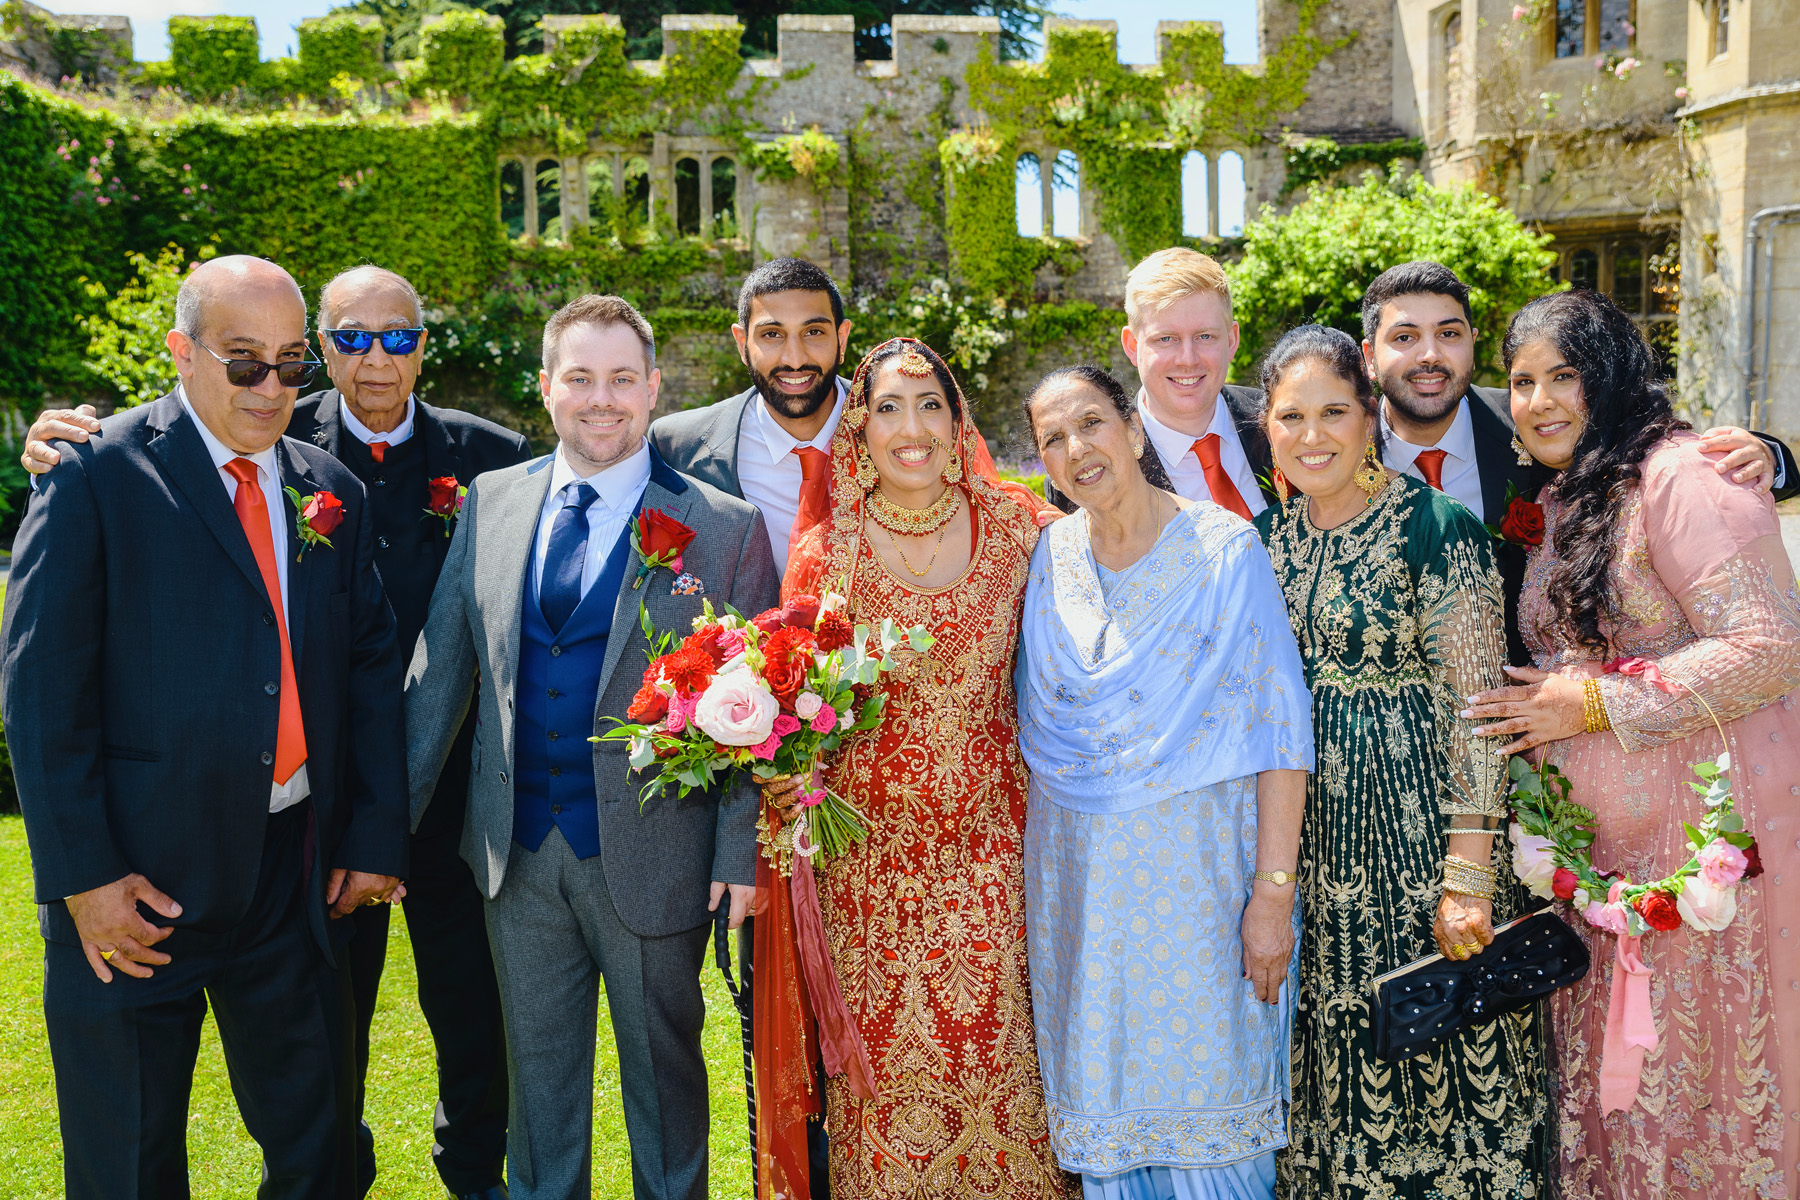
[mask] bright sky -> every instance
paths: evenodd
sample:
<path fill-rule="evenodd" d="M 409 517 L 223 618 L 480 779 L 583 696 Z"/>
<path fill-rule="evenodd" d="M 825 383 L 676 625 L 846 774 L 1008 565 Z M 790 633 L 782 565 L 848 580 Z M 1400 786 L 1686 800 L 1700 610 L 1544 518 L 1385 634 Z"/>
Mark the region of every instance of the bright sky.
<path fill-rule="evenodd" d="M 171 15 L 251 15 L 257 19 L 265 59 L 292 54 L 295 44 L 294 26 L 302 19 L 323 14 L 331 5 L 330 0 L 37 0 L 44 7 L 56 12 L 122 14 L 132 19 L 138 60 L 159 60 L 167 58 L 166 21 Z M 1130 63 L 1154 62 L 1154 28 L 1158 20 L 1218 20 L 1224 23 L 1228 61 L 1251 62 L 1256 58 L 1256 0 L 1050 0 L 1056 9 L 1071 17 L 1118 20 L 1121 60 Z"/>

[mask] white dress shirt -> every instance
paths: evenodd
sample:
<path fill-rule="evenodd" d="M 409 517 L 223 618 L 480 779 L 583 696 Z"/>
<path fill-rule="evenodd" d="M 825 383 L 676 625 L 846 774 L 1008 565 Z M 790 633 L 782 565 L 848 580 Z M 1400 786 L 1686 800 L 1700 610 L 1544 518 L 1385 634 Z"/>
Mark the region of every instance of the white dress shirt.
<path fill-rule="evenodd" d="M 1485 519 L 1488 515 L 1483 512 L 1482 494 L 1469 401 L 1466 395 L 1460 402 L 1452 424 L 1435 446 L 1446 453 L 1441 472 L 1442 490 Z M 1385 442 L 1383 461 L 1389 468 L 1421 480 L 1425 479 L 1416 462 L 1419 453 L 1435 447 L 1415 445 L 1403 439 L 1388 423 L 1384 405 L 1382 419 Z"/>
<path fill-rule="evenodd" d="M 177 397 L 198 431 L 215 466 L 230 502 L 234 505 L 239 482 L 225 467 L 235 458 L 247 458 L 256 465 L 269 517 L 273 550 L 284 615 L 291 610 L 287 602 L 289 563 L 287 552 L 287 518 L 290 502 L 282 489 L 274 446 L 253 455 L 240 455 L 222 443 L 196 414 L 182 387 L 177 386 Z M 278 812 L 304 800 L 310 793 L 306 763 L 302 764 L 286 782 L 272 782 L 269 812 Z"/>
<path fill-rule="evenodd" d="M 830 415 L 821 430 L 809 441 L 801 442 L 780 425 L 760 396 L 753 398 L 740 427 L 737 468 L 742 496 L 763 513 L 779 573 L 785 573 L 790 537 L 797 518 L 803 477 L 797 447 L 812 447 L 829 454 L 829 448 L 844 409 L 847 390 L 841 377 L 837 382 L 837 394 Z"/>
<path fill-rule="evenodd" d="M 581 594 L 584 599 L 604 568 L 605 561 L 627 526 L 647 485 L 651 466 L 649 443 L 646 438 L 635 453 L 588 477 L 577 474 L 559 447 L 554 459 L 550 486 L 540 516 L 533 549 L 533 595 L 539 594 L 553 523 L 570 498 L 565 493 L 571 484 L 587 483 L 599 496 L 587 509 L 588 533 L 581 579 Z"/>
<path fill-rule="evenodd" d="M 1137 404 L 1141 422 L 1179 495 L 1188 500 L 1213 500 L 1203 469 L 1193 447 L 1198 438 L 1171 428 L 1156 418 L 1147 405 L 1145 392 L 1140 388 Z M 1206 432 L 1219 435 L 1221 465 L 1233 482 L 1251 516 L 1257 516 L 1267 505 L 1246 454 L 1228 404 L 1222 394 L 1216 399 L 1212 419 Z"/>
<path fill-rule="evenodd" d="M 405 419 L 394 429 L 384 433 L 370 430 L 367 426 L 354 416 L 347 402 L 340 394 L 339 402 L 341 419 L 345 429 L 366 445 L 379 441 L 391 446 L 400 444 L 408 440 L 414 432 L 414 422 L 415 406 L 413 398 L 408 395 Z"/>

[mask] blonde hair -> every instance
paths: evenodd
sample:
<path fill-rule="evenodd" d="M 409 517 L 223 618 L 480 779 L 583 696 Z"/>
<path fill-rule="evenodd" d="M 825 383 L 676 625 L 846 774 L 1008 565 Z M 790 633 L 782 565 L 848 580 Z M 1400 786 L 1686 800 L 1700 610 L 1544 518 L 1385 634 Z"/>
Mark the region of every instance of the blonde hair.
<path fill-rule="evenodd" d="M 1207 255 L 1185 247 L 1172 247 L 1148 255 L 1132 269 L 1127 278 L 1124 303 L 1129 326 L 1136 330 L 1142 322 L 1173 303 L 1195 293 L 1208 292 L 1220 295 L 1230 313 L 1231 299 L 1228 279 L 1219 264 Z"/>

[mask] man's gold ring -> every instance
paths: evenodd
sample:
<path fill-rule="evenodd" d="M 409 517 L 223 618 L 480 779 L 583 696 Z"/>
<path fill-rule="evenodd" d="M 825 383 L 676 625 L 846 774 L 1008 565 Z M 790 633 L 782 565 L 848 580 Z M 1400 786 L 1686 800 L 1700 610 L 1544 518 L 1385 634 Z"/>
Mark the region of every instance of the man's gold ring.
<path fill-rule="evenodd" d="M 117 948 L 101 951 L 101 956 L 104 961 L 110 962 L 117 952 Z"/>
<path fill-rule="evenodd" d="M 385 903 L 379 896 L 367 898 L 362 902 L 363 906 L 373 906 Z"/>

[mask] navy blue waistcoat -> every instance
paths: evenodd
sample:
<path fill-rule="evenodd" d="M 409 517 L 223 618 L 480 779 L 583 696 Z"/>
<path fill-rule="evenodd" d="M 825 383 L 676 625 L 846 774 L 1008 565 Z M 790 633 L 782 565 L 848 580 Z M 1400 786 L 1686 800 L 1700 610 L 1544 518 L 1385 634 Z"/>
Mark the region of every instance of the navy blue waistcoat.
<path fill-rule="evenodd" d="M 631 554 L 628 522 L 595 581 L 560 632 L 553 635 L 540 610 L 530 569 L 525 574 L 517 691 L 513 837 L 523 848 L 536 852 L 554 824 L 579 859 L 600 854 L 599 828 L 592 737 L 600 682 L 614 610 Z"/>

